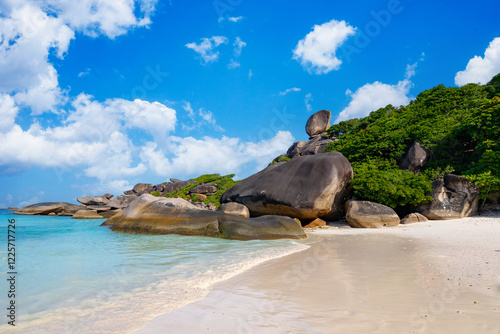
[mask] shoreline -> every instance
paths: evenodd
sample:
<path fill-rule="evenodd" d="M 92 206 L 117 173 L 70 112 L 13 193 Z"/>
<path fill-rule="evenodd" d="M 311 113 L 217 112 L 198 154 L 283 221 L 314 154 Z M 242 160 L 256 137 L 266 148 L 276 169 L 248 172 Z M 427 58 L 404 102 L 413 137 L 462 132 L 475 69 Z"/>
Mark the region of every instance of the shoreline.
<path fill-rule="evenodd" d="M 432 221 L 382 229 L 325 228 L 307 231 L 309 249 L 283 257 L 267 261 L 223 282 L 217 283 L 205 298 L 158 317 L 132 333 L 139 334 L 163 333 L 166 329 L 170 333 L 214 332 L 219 333 L 399 333 L 500 333 L 500 262 L 500 214 L 490 214 L 454 220 Z"/>

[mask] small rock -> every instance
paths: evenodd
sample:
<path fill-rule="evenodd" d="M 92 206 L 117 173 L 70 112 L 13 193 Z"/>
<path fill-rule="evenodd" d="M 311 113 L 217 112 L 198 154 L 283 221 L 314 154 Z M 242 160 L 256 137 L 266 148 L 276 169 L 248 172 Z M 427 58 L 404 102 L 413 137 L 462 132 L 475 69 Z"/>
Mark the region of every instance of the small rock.
<path fill-rule="evenodd" d="M 236 215 L 244 218 L 248 218 L 250 217 L 250 213 L 247 207 L 242 204 L 241 204 L 234 202 L 227 202 L 229 203 L 224 203 L 220 205 L 219 209 L 217 211 L 223 212 L 224 213 Z"/>
<path fill-rule="evenodd" d="M 400 224 L 408 224 L 422 222 L 427 222 L 428 220 L 426 217 L 419 213 L 411 213 L 406 216 L 401 220 Z"/>
<path fill-rule="evenodd" d="M 306 228 L 315 228 L 325 226 L 327 225 L 327 222 L 319 218 L 317 218 L 310 223 L 303 227 Z"/>
<path fill-rule="evenodd" d="M 74 219 L 103 219 L 103 217 L 98 214 L 96 210 L 79 210 L 71 217 Z"/>

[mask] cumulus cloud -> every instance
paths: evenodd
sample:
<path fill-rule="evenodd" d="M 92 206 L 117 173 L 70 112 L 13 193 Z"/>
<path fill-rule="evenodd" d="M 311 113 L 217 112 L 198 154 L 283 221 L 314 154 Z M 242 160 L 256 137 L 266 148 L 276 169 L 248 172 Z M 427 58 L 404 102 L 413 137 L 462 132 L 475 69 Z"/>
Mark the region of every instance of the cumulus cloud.
<path fill-rule="evenodd" d="M 12 9 L 9 16 L 0 17 L 0 59 L 0 75 L 2 79 L 0 83 L 0 92 L 14 94 L 17 101 L 22 104 L 31 108 L 34 114 L 39 114 L 47 110 L 52 110 L 62 100 L 63 94 L 58 84 L 58 78 L 56 70 L 48 60 L 49 53 L 53 53 L 61 59 L 68 50 L 69 44 L 74 37 L 74 33 L 60 18 L 49 16 L 38 7 L 28 4 Z"/>
<path fill-rule="evenodd" d="M 57 71 L 48 59 L 50 54 L 62 59 L 68 51 L 71 40 L 75 38 L 75 30 L 91 36 L 104 35 L 111 38 L 124 34 L 132 27 L 146 26 L 151 22 L 150 18 L 155 9 L 156 0 L 119 0 L 111 1 L 89 0 L 74 1 L 70 0 L 26 0 L 5 2 L 1 4 L 2 12 L 0 19 L 0 74 L 2 78 L 0 84 L 0 93 L 6 93 L 14 96 L 17 103 L 22 106 L 31 108 L 32 114 L 37 115 L 47 111 L 57 112 L 57 107 L 66 102 L 66 92 L 59 87 Z"/>
<path fill-rule="evenodd" d="M 476 56 L 469 60 L 465 70 L 457 73 L 455 77 L 455 85 L 462 86 L 471 83 L 487 84 L 494 76 L 500 72 L 500 37 L 497 37 L 490 42 L 489 46 L 485 49 L 484 57 Z"/>
<path fill-rule="evenodd" d="M 312 31 L 303 39 L 299 41 L 293 52 L 293 58 L 301 63 L 301 65 L 311 73 L 320 74 L 325 74 L 340 68 L 342 61 L 336 57 L 336 50 L 351 36 L 355 34 L 356 28 L 347 24 L 345 21 L 333 20 L 321 25 L 315 25 Z"/>
<path fill-rule="evenodd" d="M 292 92 L 300 92 L 301 90 L 300 88 L 294 87 L 293 88 L 289 88 L 284 91 L 280 92 L 279 94 L 280 96 L 284 96 Z"/>
<path fill-rule="evenodd" d="M 415 73 L 416 64 L 412 65 L 408 65 L 406 70 L 405 79 L 400 81 L 394 85 L 385 84 L 377 81 L 373 83 L 368 83 L 358 89 L 353 93 L 349 90 L 345 93 L 351 96 L 351 100 L 348 106 L 342 111 L 334 122 L 334 124 L 354 118 L 360 118 L 368 116 L 370 112 L 374 111 L 389 104 L 396 106 L 405 105 L 409 103 L 411 99 L 408 95 L 413 85 L 410 79 Z"/>
<path fill-rule="evenodd" d="M 219 57 L 219 52 L 216 48 L 222 44 L 228 44 L 228 39 L 223 36 L 214 36 L 210 38 L 202 38 L 202 42 L 198 43 L 198 44 L 193 42 L 185 45 L 187 48 L 191 49 L 197 53 L 201 57 L 203 65 L 208 63 L 217 61 Z"/>
<path fill-rule="evenodd" d="M 264 167 L 275 157 L 288 149 L 295 139 L 288 131 L 279 131 L 273 138 L 256 142 L 244 142 L 237 138 L 231 138 L 224 136 L 222 138 L 204 137 L 202 139 L 173 137 L 171 139 L 175 147 L 173 151 L 173 157 L 169 159 L 166 153 L 154 143 L 150 143 L 142 148 L 141 156 L 143 160 L 149 162 L 148 167 L 159 175 L 166 177 L 172 175 L 198 175 L 203 173 L 212 172 L 224 174 L 238 172 L 251 165 L 254 173 Z"/>
<path fill-rule="evenodd" d="M 37 123 L 33 123 L 28 130 L 24 131 L 19 125 L 15 124 L 7 131 L 0 133 L 0 167 L 11 172 L 20 171 L 13 166 L 32 167 L 57 168 L 62 170 L 80 167 L 84 167 L 86 176 L 93 177 L 102 180 L 144 173 L 147 169 L 143 163 L 134 164 L 134 155 L 137 149 L 126 132 L 131 129 L 139 129 L 143 130 L 159 142 L 166 140 L 168 133 L 174 130 L 176 122 L 176 111 L 158 103 L 152 103 L 140 100 L 128 101 L 121 99 L 110 99 L 103 102 L 98 102 L 88 95 L 81 94 L 71 103 L 74 109 L 63 122 L 61 126 L 43 128 Z"/>
<path fill-rule="evenodd" d="M 111 1 L 89 0 L 81 0 L 77 1 L 71 0 L 40 0 L 39 3 L 49 11 L 58 13 L 58 17 L 62 19 L 65 23 L 74 30 L 80 31 L 87 35 L 94 37 L 102 34 L 112 38 L 125 34 L 131 28 L 148 26 L 151 22 L 151 17 L 155 10 L 157 0 L 115 0 Z"/>

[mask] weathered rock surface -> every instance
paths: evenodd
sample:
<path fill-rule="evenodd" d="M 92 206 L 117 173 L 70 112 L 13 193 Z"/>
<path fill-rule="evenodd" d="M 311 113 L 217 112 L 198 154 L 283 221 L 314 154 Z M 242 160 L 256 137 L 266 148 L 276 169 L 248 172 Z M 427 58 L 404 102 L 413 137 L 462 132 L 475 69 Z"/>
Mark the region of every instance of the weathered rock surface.
<path fill-rule="evenodd" d="M 110 199 L 114 197 L 114 195 L 109 193 L 107 193 L 102 196 L 108 199 Z"/>
<path fill-rule="evenodd" d="M 325 226 L 327 225 L 327 222 L 319 218 L 317 218 L 305 226 L 303 227 L 306 228 L 315 228 Z"/>
<path fill-rule="evenodd" d="M 287 217 L 273 216 L 267 216 L 250 219 L 224 213 L 198 209 L 190 203 L 182 199 L 159 198 L 145 194 L 132 203 L 122 212 L 105 221 L 102 225 L 109 226 L 114 231 L 131 233 L 196 235 L 243 240 L 261 239 L 302 238 L 306 237 L 302 229 L 294 220 Z"/>
<path fill-rule="evenodd" d="M 217 211 L 229 214 L 240 216 L 245 218 L 249 218 L 250 217 L 250 213 L 247 207 L 241 204 L 233 202 L 227 202 L 229 203 L 225 203 L 221 204 Z"/>
<path fill-rule="evenodd" d="M 74 219 L 103 219 L 103 217 L 98 214 L 96 210 L 79 210 L 71 217 Z"/>
<path fill-rule="evenodd" d="M 418 175 L 420 171 L 426 164 L 429 157 L 429 155 L 425 149 L 417 142 L 414 142 L 408 151 L 400 165 L 400 169 L 406 169 Z"/>
<path fill-rule="evenodd" d="M 188 192 L 193 193 L 201 194 L 210 195 L 214 194 L 217 190 L 217 184 L 201 184 L 193 188 Z"/>
<path fill-rule="evenodd" d="M 377 228 L 397 226 L 401 221 L 395 211 L 391 208 L 375 202 L 365 201 L 349 200 L 346 204 L 346 219 L 350 226 L 357 228 Z"/>
<path fill-rule="evenodd" d="M 89 205 L 85 207 L 89 210 L 94 210 L 98 212 L 98 213 L 102 212 L 109 211 L 112 209 L 110 206 L 103 206 L 93 205 Z"/>
<path fill-rule="evenodd" d="M 99 214 L 101 217 L 102 218 L 110 218 L 116 214 L 117 214 L 123 211 L 122 209 L 114 209 L 116 210 L 111 210 L 102 212 L 98 212 L 98 216 Z"/>
<path fill-rule="evenodd" d="M 139 193 L 153 186 L 152 184 L 140 183 L 136 184 L 132 189 L 134 193 Z"/>
<path fill-rule="evenodd" d="M 429 219 L 456 219 L 471 216 L 477 213 L 479 198 L 479 187 L 469 182 L 466 178 L 451 174 L 446 174 L 443 179 L 436 180 L 431 183 L 433 190 L 430 195 L 435 199 L 432 202 L 419 205 L 417 211 Z"/>
<path fill-rule="evenodd" d="M 307 121 L 305 129 L 307 133 L 310 137 L 321 134 L 325 132 L 329 129 L 330 125 L 331 112 L 327 110 L 321 110 L 312 115 Z"/>
<path fill-rule="evenodd" d="M 85 205 L 96 205 L 98 206 L 107 205 L 110 201 L 107 197 L 103 196 L 85 196 L 77 198 L 77 201 Z"/>
<path fill-rule="evenodd" d="M 400 224 L 408 224 L 422 222 L 427 222 L 428 220 L 426 217 L 419 213 L 411 213 L 406 216 L 401 220 Z"/>
<path fill-rule="evenodd" d="M 491 193 L 488 197 L 487 201 L 491 204 L 500 204 L 500 193 L 498 192 L 494 192 L 496 193 Z"/>
<path fill-rule="evenodd" d="M 17 211 L 20 209 L 16 207 L 8 207 L 7 210 L 12 211 Z"/>
<path fill-rule="evenodd" d="M 304 141 L 295 142 L 288 150 L 285 156 L 291 159 L 300 156 L 312 155 L 324 153 L 328 145 L 334 141 L 324 136 L 318 136 L 306 142 Z"/>
<path fill-rule="evenodd" d="M 126 195 L 124 196 L 119 196 L 112 199 L 110 201 L 108 204 L 109 207 L 116 209 L 121 209 L 126 207 L 133 201 L 137 199 L 137 196 L 133 195 Z"/>
<path fill-rule="evenodd" d="M 41 203 L 30 205 L 17 210 L 14 214 L 21 215 L 47 215 L 52 212 L 56 214 L 61 214 L 76 207 L 77 208 L 81 209 L 81 207 L 70 203 L 62 202 L 44 202 Z"/>
<path fill-rule="evenodd" d="M 329 152 L 324 154 L 298 157 L 287 162 L 278 163 L 270 166 L 258 173 L 240 182 L 227 191 L 221 198 L 221 203 L 236 202 L 245 205 L 249 210 L 252 216 L 257 216 L 273 214 L 302 219 L 309 219 L 322 218 L 335 220 L 339 218 L 344 210 L 344 204 L 348 189 L 348 182 L 353 178 L 353 170 L 347 159 L 340 152 Z"/>

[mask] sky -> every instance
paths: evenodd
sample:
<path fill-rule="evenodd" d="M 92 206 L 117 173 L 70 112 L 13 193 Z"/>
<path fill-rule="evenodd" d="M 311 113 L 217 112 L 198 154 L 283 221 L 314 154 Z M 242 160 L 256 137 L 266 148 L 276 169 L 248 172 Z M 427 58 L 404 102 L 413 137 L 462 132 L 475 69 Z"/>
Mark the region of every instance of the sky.
<path fill-rule="evenodd" d="M 49 201 L 75 202 L 79 196 L 109 193 L 119 195 L 140 182 L 157 184 L 173 178 L 186 179 L 209 173 L 233 174 L 242 179 L 262 169 L 297 140 L 309 140 L 304 128 L 308 118 L 315 112 L 324 109 L 332 111 L 332 124 L 355 117 L 363 117 L 386 104 L 405 105 L 422 91 L 440 84 L 453 87 L 473 83 L 485 84 L 500 71 L 500 3 L 496 0 L 463 1 L 391 0 L 350 1 L 188 0 L 0 0 L 0 207 L 20 206 Z"/>

